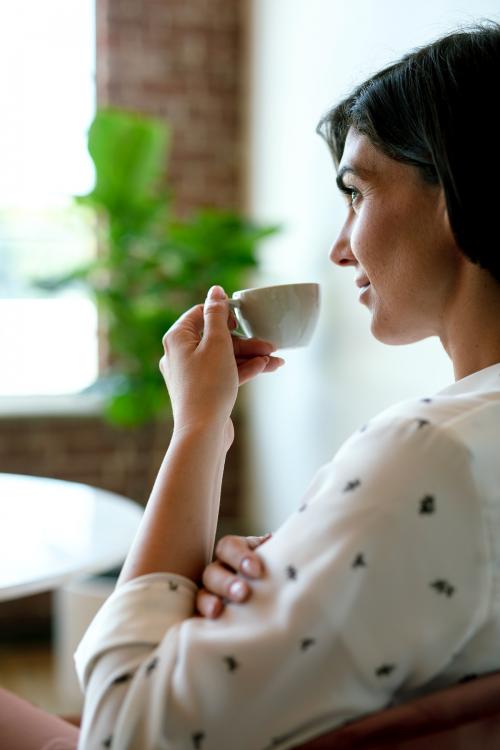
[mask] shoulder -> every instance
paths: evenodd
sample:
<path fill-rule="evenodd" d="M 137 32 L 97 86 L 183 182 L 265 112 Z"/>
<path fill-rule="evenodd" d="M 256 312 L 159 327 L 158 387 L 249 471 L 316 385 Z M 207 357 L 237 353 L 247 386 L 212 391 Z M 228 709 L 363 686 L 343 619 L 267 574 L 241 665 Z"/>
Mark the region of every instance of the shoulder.
<path fill-rule="evenodd" d="M 340 448 L 332 460 L 319 471 L 306 496 L 306 502 L 315 502 L 321 499 L 326 503 L 344 507 L 365 509 L 403 511 L 406 503 L 412 503 L 418 508 L 430 497 L 441 497 L 441 502 L 453 506 L 455 513 L 461 505 L 469 507 L 477 505 L 477 493 L 472 468 L 473 463 L 470 447 L 455 431 L 449 429 L 447 422 L 434 410 L 421 410 L 418 404 L 413 403 L 381 414 L 351 436 Z"/>
<path fill-rule="evenodd" d="M 433 464 L 456 459 L 469 463 L 470 448 L 457 432 L 449 428 L 449 421 L 444 419 L 441 411 L 420 409 L 414 403 L 394 410 L 389 410 L 376 417 L 351 436 L 340 448 L 333 459 L 332 466 L 337 466 L 347 461 L 373 468 L 380 464 L 384 466 L 391 465 L 396 469 L 401 462 L 406 466 L 419 466 L 422 461 Z"/>
<path fill-rule="evenodd" d="M 442 423 L 437 424 L 405 409 L 405 413 L 375 419 L 365 430 L 359 431 L 344 444 L 331 462 L 320 470 L 298 511 L 290 517 L 274 541 L 285 545 L 304 539 L 303 561 L 298 550 L 294 553 L 300 561 L 316 566 L 322 553 L 330 566 L 341 555 L 347 569 L 357 569 L 357 559 L 383 561 L 384 576 L 391 582 L 390 572 L 419 570 L 425 562 L 430 577 L 432 568 L 441 570 L 443 554 L 447 554 L 447 573 L 437 576 L 435 580 L 448 580 L 450 562 L 475 576 L 478 560 L 487 558 L 482 501 L 472 469 L 472 460 L 468 446 Z M 316 554 L 310 559 L 312 549 Z"/>

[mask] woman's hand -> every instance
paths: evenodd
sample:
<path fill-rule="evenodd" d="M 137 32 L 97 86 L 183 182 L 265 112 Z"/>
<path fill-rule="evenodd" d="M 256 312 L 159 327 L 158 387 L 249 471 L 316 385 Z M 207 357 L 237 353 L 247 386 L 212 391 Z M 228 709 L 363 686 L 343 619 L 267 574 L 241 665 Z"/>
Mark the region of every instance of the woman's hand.
<path fill-rule="evenodd" d="M 274 371 L 283 363 L 282 359 L 270 356 L 275 348 L 271 343 L 252 339 L 233 338 L 229 329 L 235 325 L 224 290 L 217 285 L 210 289 L 205 304 L 193 307 L 180 317 L 163 337 L 164 355 L 159 364 L 171 398 L 175 430 L 184 430 L 209 425 L 226 430 L 236 398 L 238 386 L 261 373 Z"/>
<path fill-rule="evenodd" d="M 262 559 L 253 551 L 270 538 L 271 534 L 259 537 L 245 537 L 229 535 L 220 539 L 215 550 L 215 560 L 205 568 L 202 578 L 204 588 L 200 589 L 197 594 L 196 605 L 198 611 L 202 616 L 213 619 L 218 617 L 222 613 L 226 601 L 230 601 L 240 603 L 247 600 L 251 594 L 251 587 L 248 579 L 257 579 L 264 575 L 264 565 Z"/>

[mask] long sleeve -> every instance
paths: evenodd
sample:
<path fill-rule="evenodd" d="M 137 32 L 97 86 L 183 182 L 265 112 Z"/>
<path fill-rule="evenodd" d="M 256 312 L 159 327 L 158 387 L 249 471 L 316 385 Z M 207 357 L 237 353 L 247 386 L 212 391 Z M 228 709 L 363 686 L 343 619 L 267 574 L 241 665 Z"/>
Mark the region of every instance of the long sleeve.
<path fill-rule="evenodd" d="M 484 520 L 472 470 L 470 450 L 449 431 L 420 417 L 393 417 L 376 421 L 350 438 L 314 479 L 299 508 L 259 550 L 267 568 L 266 577 L 252 584 L 254 592 L 248 603 L 227 605 L 222 617 L 213 621 L 194 616 L 195 585 L 180 576 L 157 574 L 136 579 L 114 591 L 95 618 L 76 653 L 77 670 L 87 695 L 80 750 L 110 747 L 116 750 L 196 750 L 265 750 L 288 747 L 417 692 L 443 672 L 485 620 L 490 592 L 490 563 Z"/>

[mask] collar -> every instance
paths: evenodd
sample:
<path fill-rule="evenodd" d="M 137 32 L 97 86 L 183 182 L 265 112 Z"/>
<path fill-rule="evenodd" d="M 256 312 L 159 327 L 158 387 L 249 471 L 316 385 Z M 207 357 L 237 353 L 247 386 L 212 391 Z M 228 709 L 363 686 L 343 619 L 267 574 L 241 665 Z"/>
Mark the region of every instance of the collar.
<path fill-rule="evenodd" d="M 475 392 L 496 391 L 500 391 L 500 363 L 496 363 L 473 373 L 459 380 L 437 393 L 436 396 L 447 395 L 470 394 Z"/>

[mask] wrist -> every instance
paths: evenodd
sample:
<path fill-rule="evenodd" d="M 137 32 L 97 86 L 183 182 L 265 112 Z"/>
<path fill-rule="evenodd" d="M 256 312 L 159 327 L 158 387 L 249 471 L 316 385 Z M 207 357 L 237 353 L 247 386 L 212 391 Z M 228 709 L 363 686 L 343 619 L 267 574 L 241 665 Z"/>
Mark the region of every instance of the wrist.
<path fill-rule="evenodd" d="M 232 439 L 227 446 L 227 430 L 225 425 L 215 421 L 183 422 L 176 423 L 174 420 L 174 427 L 172 435 L 172 440 L 176 442 L 185 442 L 207 440 L 214 444 L 214 448 L 219 443 L 220 449 L 228 450 L 232 441 Z"/>

